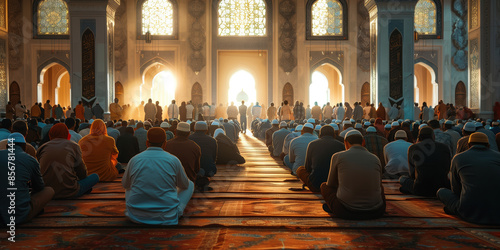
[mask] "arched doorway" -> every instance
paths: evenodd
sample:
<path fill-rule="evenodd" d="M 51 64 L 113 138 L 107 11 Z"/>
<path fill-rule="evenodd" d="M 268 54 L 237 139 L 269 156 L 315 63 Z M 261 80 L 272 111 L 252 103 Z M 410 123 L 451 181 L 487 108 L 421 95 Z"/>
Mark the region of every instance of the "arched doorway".
<path fill-rule="evenodd" d="M 456 86 L 455 91 L 455 106 L 458 107 L 463 107 L 467 105 L 467 99 L 466 101 L 467 93 L 467 92 L 465 84 L 461 81 L 459 81 Z"/>
<path fill-rule="evenodd" d="M 420 62 L 415 64 L 414 68 L 415 72 L 416 85 L 414 86 L 414 90 L 418 92 L 418 99 L 420 105 L 425 102 L 429 105 L 434 106 L 438 104 L 438 85 L 436 81 L 436 75 L 432 67 L 424 63 Z"/>
<path fill-rule="evenodd" d="M 171 71 L 162 71 L 155 75 L 153 79 L 151 90 L 151 97 L 154 102 L 159 101 L 159 105 L 165 105 L 169 103 L 173 100 L 175 100 L 175 93 L 177 84 L 174 76 Z"/>
<path fill-rule="evenodd" d="M 257 100 L 256 96 L 255 79 L 252 74 L 244 70 L 241 70 L 234 73 L 231 77 L 229 82 L 228 99 L 229 104 L 232 102 L 237 103 L 243 100 L 247 103 L 255 103 Z M 246 100 L 243 98 L 247 98 Z"/>
<path fill-rule="evenodd" d="M 192 87 L 191 94 L 191 101 L 192 101 L 194 105 L 202 104 L 203 98 L 202 89 L 201 85 L 197 82 L 196 81 Z"/>
<path fill-rule="evenodd" d="M 48 100 L 51 100 L 51 104 L 54 105 L 58 104 L 62 107 L 66 107 L 71 105 L 71 86 L 69 73 L 67 68 L 58 63 L 51 63 L 41 70 L 40 75 L 40 79 L 39 83 L 37 87 L 37 101 L 44 103 Z"/>
<path fill-rule="evenodd" d="M 293 104 L 294 102 L 294 97 L 293 86 L 288 82 L 284 85 L 283 90 L 283 94 L 282 92 L 283 97 L 283 101 L 286 100 L 289 102 L 287 103 Z"/>
<path fill-rule="evenodd" d="M 367 82 L 366 82 L 362 85 L 361 92 L 361 105 L 365 106 L 367 104 L 365 103 L 370 103 L 370 84 Z"/>
<path fill-rule="evenodd" d="M 338 68 L 329 63 L 324 63 L 318 67 L 314 69 L 314 70 L 311 76 L 311 84 L 309 87 L 309 105 L 313 106 L 315 101 L 321 106 L 329 102 L 333 105 L 337 103 L 344 103 L 345 96 L 344 95 L 344 86 L 342 83 L 342 76 Z"/>
<path fill-rule="evenodd" d="M 115 99 L 116 97 L 119 101 L 120 106 L 121 105 L 124 104 L 124 89 L 122 84 L 120 83 L 122 82 L 117 81 L 115 84 Z"/>
<path fill-rule="evenodd" d="M 9 100 L 13 106 L 14 105 L 17 104 L 21 99 L 20 92 L 20 88 L 17 82 L 15 81 L 14 81 L 10 84 L 9 91 Z"/>

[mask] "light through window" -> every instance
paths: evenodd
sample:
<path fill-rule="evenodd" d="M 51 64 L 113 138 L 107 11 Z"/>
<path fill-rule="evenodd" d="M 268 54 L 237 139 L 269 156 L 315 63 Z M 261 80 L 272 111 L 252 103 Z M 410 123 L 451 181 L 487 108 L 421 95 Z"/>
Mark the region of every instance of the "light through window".
<path fill-rule="evenodd" d="M 218 18 L 219 22 L 218 33 L 221 36 L 266 36 L 266 6 L 263 0 L 221 0 L 219 4 L 218 13 L 219 17 Z"/>
<path fill-rule="evenodd" d="M 176 86 L 177 85 L 176 80 L 173 74 L 169 71 L 162 71 L 156 75 L 153 79 L 153 84 L 151 90 L 151 97 L 154 102 L 159 101 L 160 106 L 163 106 L 171 103 L 171 100 L 175 100 L 175 96 Z"/>
<path fill-rule="evenodd" d="M 330 101 L 330 90 L 328 87 L 328 80 L 326 76 L 322 73 L 315 71 L 312 75 L 312 83 L 310 84 L 309 91 L 309 104 L 310 104 L 312 108 L 315 104 L 316 101 L 320 107 L 321 107 Z"/>
<path fill-rule="evenodd" d="M 415 8 L 415 19 L 414 21 L 415 25 L 415 29 L 419 34 L 424 35 L 436 35 L 436 19 L 437 13 L 436 6 L 433 0 L 420 0 L 417 4 Z"/>
<path fill-rule="evenodd" d="M 44 0 L 39 3 L 37 17 L 37 33 L 40 35 L 69 35 L 69 19 L 68 8 L 66 2 L 62 0 Z"/>
<path fill-rule="evenodd" d="M 229 82 L 228 101 L 229 103 L 233 102 L 236 103 L 240 103 L 242 99 L 247 103 L 256 103 L 256 97 L 255 80 L 252 74 L 244 70 L 240 70 L 232 75 Z"/>
<path fill-rule="evenodd" d="M 343 35 L 343 11 L 341 3 L 337 0 L 318 0 L 313 4 L 312 9 L 312 36 L 328 36 Z"/>
<path fill-rule="evenodd" d="M 145 35 L 149 31 L 153 35 L 173 35 L 173 7 L 171 2 L 167 0 L 148 0 L 143 3 L 142 8 L 142 34 Z"/>

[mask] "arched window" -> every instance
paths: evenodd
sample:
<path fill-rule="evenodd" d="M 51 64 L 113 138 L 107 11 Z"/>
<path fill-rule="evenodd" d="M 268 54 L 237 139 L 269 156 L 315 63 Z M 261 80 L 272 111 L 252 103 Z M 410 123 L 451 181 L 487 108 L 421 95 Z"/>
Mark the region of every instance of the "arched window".
<path fill-rule="evenodd" d="M 34 12 L 34 34 L 36 38 L 44 37 L 48 38 L 56 36 L 58 37 L 65 36 L 69 38 L 69 13 L 67 4 L 65 0 L 38 0 L 33 4 Z"/>
<path fill-rule="evenodd" d="M 419 0 L 415 7 L 415 12 L 414 21 L 415 31 L 418 33 L 419 39 L 441 39 L 441 5 L 440 1 L 432 0 Z"/>
<path fill-rule="evenodd" d="M 145 39 L 145 34 L 149 31 L 153 39 L 177 39 L 177 4 L 175 0 L 139 0 L 137 9 L 138 21 L 137 30 L 139 39 Z"/>
<path fill-rule="evenodd" d="M 348 16 L 346 0 L 308 0 L 306 8 L 306 36 L 308 40 L 321 40 L 325 39 L 347 40 L 347 31 L 348 23 L 347 18 Z"/>
<path fill-rule="evenodd" d="M 218 36 L 266 36 L 266 5 L 264 0 L 221 0 L 218 9 Z"/>

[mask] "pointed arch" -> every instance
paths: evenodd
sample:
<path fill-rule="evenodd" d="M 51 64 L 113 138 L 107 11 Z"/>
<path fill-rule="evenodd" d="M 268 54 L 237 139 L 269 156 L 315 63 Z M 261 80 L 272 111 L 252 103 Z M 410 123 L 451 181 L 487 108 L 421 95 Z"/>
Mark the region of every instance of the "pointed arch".
<path fill-rule="evenodd" d="M 467 89 L 463 81 L 459 81 L 456 86 L 455 91 L 455 106 L 458 107 L 463 107 L 467 105 Z"/>
<path fill-rule="evenodd" d="M 287 100 L 290 104 L 293 104 L 294 102 L 294 92 L 293 87 L 290 82 L 288 82 L 284 85 L 282 95 L 283 100 L 282 98 L 282 102 L 283 101 Z"/>
<path fill-rule="evenodd" d="M 203 100 L 203 93 L 202 88 L 199 82 L 195 82 L 192 87 L 191 92 L 191 100 L 194 105 L 202 104 Z"/>
<path fill-rule="evenodd" d="M 362 85 L 361 92 L 361 104 L 364 105 L 367 103 L 370 103 L 370 84 L 367 82 L 366 82 Z"/>
<path fill-rule="evenodd" d="M 9 91 L 9 101 L 14 105 L 18 103 L 21 99 L 20 93 L 21 95 L 21 93 L 19 85 L 16 81 L 14 81 L 10 84 Z"/>
<path fill-rule="evenodd" d="M 116 81 L 118 82 L 115 82 L 115 98 L 118 98 L 119 102 L 119 104 L 123 104 L 124 102 L 124 88 L 121 82 L 120 81 Z"/>

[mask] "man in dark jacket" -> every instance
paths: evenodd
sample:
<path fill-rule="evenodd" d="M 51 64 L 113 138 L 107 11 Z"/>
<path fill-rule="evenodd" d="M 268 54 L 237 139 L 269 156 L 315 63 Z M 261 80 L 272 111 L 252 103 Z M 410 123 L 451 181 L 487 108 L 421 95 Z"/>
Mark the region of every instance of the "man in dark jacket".
<path fill-rule="evenodd" d="M 345 145 L 334 138 L 335 135 L 334 128 L 328 125 L 324 125 L 321 129 L 319 134 L 319 138 L 309 143 L 306 154 L 305 164 L 297 169 L 297 175 L 305 185 L 307 185 L 312 192 L 320 192 L 320 187 L 322 183 L 327 181 L 328 176 L 330 169 L 330 162 L 333 154 L 345 150 Z"/>
<path fill-rule="evenodd" d="M 449 146 L 435 141 L 434 136 L 434 130 L 430 127 L 427 126 L 420 129 L 417 143 L 410 146 L 408 150 L 408 156 L 409 176 L 401 176 L 399 180 L 401 185 L 400 191 L 403 193 L 425 196 L 435 196 L 437 190 L 443 187 L 448 188 L 450 185 L 447 175 L 448 173 L 452 155 Z"/>
<path fill-rule="evenodd" d="M 445 204 L 445 212 L 457 215 L 467 221 L 474 223 L 483 224 L 500 225 L 500 200 L 498 196 L 498 190 L 500 190 L 500 153 L 489 148 L 489 144 L 488 137 L 479 131 L 470 135 L 469 140 L 470 148 L 466 151 L 455 156 L 451 164 L 451 189 L 442 188 L 437 191 L 437 197 Z"/>
<path fill-rule="evenodd" d="M 195 132 L 189 136 L 189 139 L 195 142 L 201 149 L 201 154 L 200 167 L 205 171 L 204 176 L 211 177 L 215 175 L 217 171 L 216 165 L 217 151 L 217 143 L 215 139 L 208 135 L 208 127 L 206 122 L 202 121 L 198 121 L 195 125 Z"/>
<path fill-rule="evenodd" d="M 139 145 L 137 137 L 134 136 L 134 129 L 131 127 L 126 127 L 125 132 L 120 135 L 117 140 L 116 143 L 117 148 L 119 152 L 118 158 L 118 162 L 123 163 L 128 163 L 130 159 L 140 152 Z"/>

